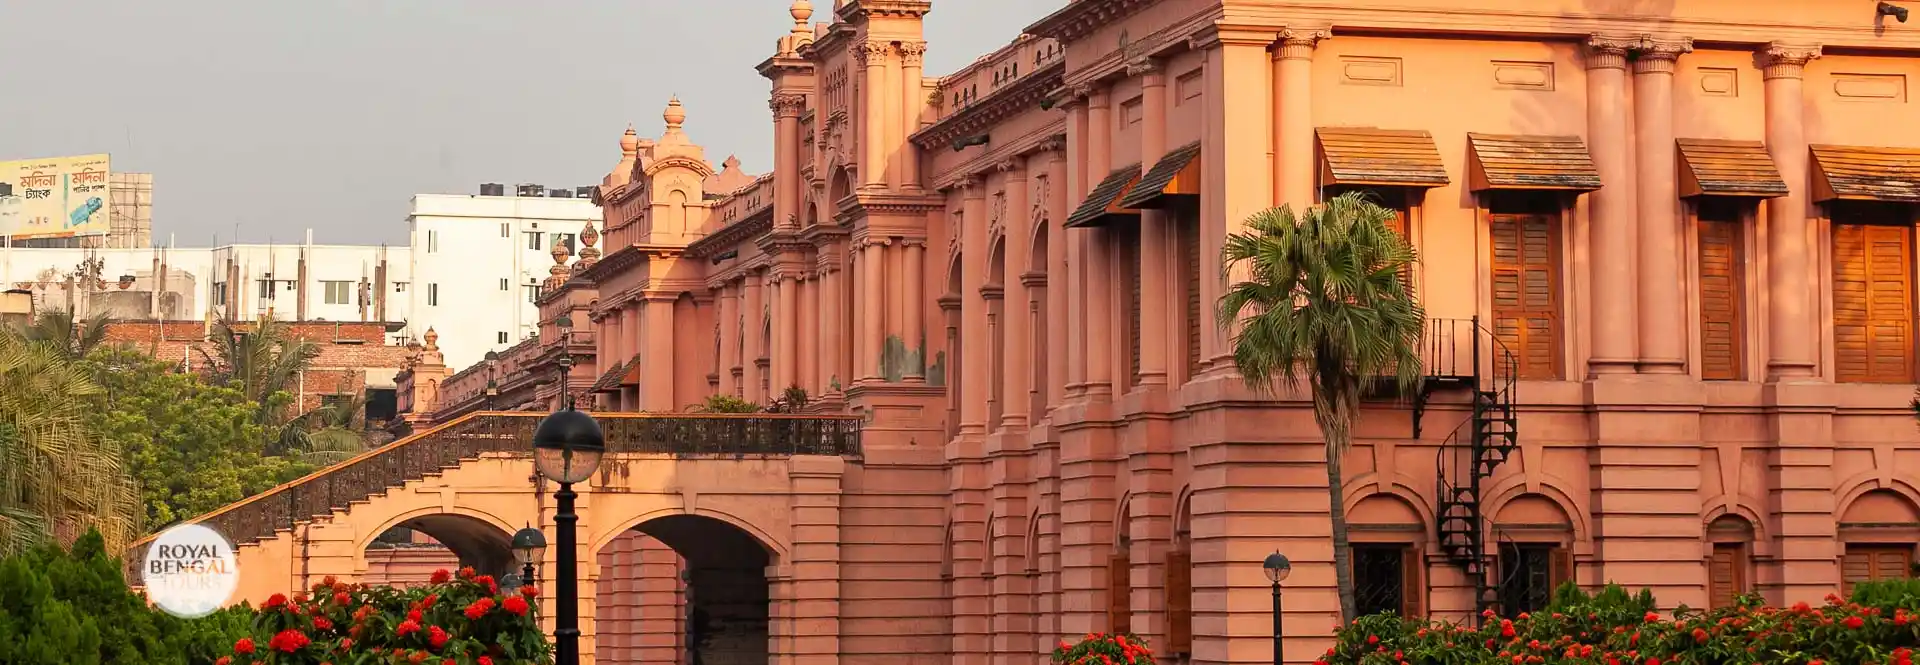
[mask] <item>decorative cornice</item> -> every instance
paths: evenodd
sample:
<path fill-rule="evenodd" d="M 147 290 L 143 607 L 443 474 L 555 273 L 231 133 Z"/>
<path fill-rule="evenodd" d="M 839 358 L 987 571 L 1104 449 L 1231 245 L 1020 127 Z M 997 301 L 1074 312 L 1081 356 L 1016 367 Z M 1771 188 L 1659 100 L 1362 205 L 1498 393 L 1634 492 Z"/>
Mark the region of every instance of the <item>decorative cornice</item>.
<path fill-rule="evenodd" d="M 1045 287 L 1047 284 L 1047 273 L 1043 271 L 1027 271 L 1020 274 L 1019 279 L 1022 285 L 1029 288 L 1034 288 Z"/>
<path fill-rule="evenodd" d="M 1594 34 L 1589 36 L 1585 44 L 1586 65 L 1587 69 L 1626 69 L 1628 52 L 1638 44 L 1638 38 Z"/>
<path fill-rule="evenodd" d="M 892 44 L 888 42 L 868 41 L 850 45 L 850 54 L 859 65 L 866 66 L 872 66 L 883 65 L 885 56 L 892 51 Z"/>
<path fill-rule="evenodd" d="M 706 258 L 771 231 L 773 219 L 771 207 L 766 207 L 757 212 L 724 227 L 688 245 L 685 250 L 686 256 L 694 258 Z"/>
<path fill-rule="evenodd" d="M 1010 85 L 992 91 L 965 108 L 957 111 L 917 132 L 910 138 L 916 146 L 928 150 L 950 147 L 955 139 L 984 132 L 1013 117 L 1036 108 L 1045 95 L 1059 86 L 1066 69 L 1065 59 L 1060 59 Z"/>
<path fill-rule="evenodd" d="M 776 93 L 770 98 L 769 105 L 776 118 L 797 118 L 806 110 L 806 95 L 796 93 Z"/>
<path fill-rule="evenodd" d="M 637 264 L 646 257 L 645 251 L 639 245 L 631 245 L 612 252 L 604 256 L 592 266 L 578 275 L 577 278 L 596 284 L 608 276 L 621 272 Z"/>
<path fill-rule="evenodd" d="M 1814 59 L 1821 57 L 1823 48 L 1819 45 L 1803 45 L 1773 42 L 1766 45 L 1759 50 L 1764 79 L 1787 78 L 1801 78 L 1804 73 L 1804 66 Z"/>
<path fill-rule="evenodd" d="M 837 8 L 836 14 L 847 23 L 862 22 L 871 18 L 922 18 L 931 10 L 931 3 L 926 0 L 853 0 Z"/>
<path fill-rule="evenodd" d="M 1157 0 L 1080 0 L 1069 4 L 1025 28 L 1024 33 L 1058 40 L 1064 45 L 1086 36 L 1102 28 L 1119 22 L 1146 7 L 1154 5 Z"/>
<path fill-rule="evenodd" d="M 1660 39 L 1647 35 L 1641 37 L 1639 43 L 1632 49 L 1635 74 L 1658 73 L 1672 74 L 1677 61 L 1680 56 L 1693 50 L 1693 43 L 1690 38 Z"/>
<path fill-rule="evenodd" d="M 1205 26 L 1187 39 L 1190 50 L 1202 51 L 1222 46 L 1247 46 L 1268 47 L 1279 39 L 1280 28 L 1273 26 L 1244 26 L 1215 22 Z"/>
<path fill-rule="evenodd" d="M 647 176 L 652 176 L 669 167 L 677 166 L 690 169 L 704 177 L 715 175 L 712 166 L 703 160 L 681 155 L 668 155 L 648 162 L 645 166 L 644 172 Z"/>
<path fill-rule="evenodd" d="M 987 284 L 979 287 L 979 292 L 983 300 L 994 301 L 1002 300 L 1004 297 L 1004 287 L 999 284 Z"/>
<path fill-rule="evenodd" d="M 1142 58 L 1128 62 L 1125 68 L 1127 76 L 1146 76 L 1163 72 L 1165 66 L 1155 58 Z"/>

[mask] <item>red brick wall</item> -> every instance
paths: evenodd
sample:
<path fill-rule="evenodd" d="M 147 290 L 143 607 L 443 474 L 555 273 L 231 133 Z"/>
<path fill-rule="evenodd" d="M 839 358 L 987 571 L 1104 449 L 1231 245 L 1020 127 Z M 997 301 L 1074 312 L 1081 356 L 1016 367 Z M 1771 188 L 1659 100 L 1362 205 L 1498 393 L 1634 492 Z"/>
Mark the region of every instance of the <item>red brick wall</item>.
<path fill-rule="evenodd" d="M 294 337 L 317 343 L 320 351 L 301 382 L 299 408 L 305 410 L 320 407 L 322 396 L 364 391 L 370 371 L 382 375 L 375 377 L 378 384 L 389 385 L 410 352 L 404 347 L 385 344 L 385 324 L 350 322 L 297 322 L 284 324 Z M 198 321 L 139 322 L 135 321 L 117 321 L 106 324 L 105 335 L 110 344 L 125 343 L 142 352 L 150 352 L 158 359 L 177 364 L 186 358 L 194 370 L 205 369 L 206 357 L 201 350 L 212 350 L 206 339 L 210 327 Z M 243 330 L 253 328 L 250 322 L 236 326 Z"/>

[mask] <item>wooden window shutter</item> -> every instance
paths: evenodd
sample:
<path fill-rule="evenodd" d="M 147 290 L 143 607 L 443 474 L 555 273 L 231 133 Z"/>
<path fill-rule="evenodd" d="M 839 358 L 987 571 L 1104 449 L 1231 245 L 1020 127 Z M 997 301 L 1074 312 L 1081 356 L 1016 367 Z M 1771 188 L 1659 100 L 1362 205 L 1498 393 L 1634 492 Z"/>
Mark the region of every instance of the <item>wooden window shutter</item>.
<path fill-rule="evenodd" d="M 1562 378 L 1558 273 L 1558 226 L 1551 214 L 1496 214 L 1489 217 L 1492 255 L 1493 322 L 1496 337 L 1515 358 L 1518 378 L 1553 381 Z"/>
<path fill-rule="evenodd" d="M 1709 564 L 1709 593 L 1710 607 L 1715 608 L 1731 607 L 1739 595 L 1745 592 L 1744 567 L 1745 556 L 1744 547 L 1736 544 L 1721 543 L 1714 546 Z"/>
<path fill-rule="evenodd" d="M 1423 547 L 1409 546 L 1402 551 L 1402 606 L 1400 612 L 1401 616 L 1411 618 L 1425 617 L 1427 613 L 1426 606 L 1427 587 L 1426 582 L 1426 561 Z"/>
<path fill-rule="evenodd" d="M 1742 278 L 1741 225 L 1738 219 L 1709 219 L 1705 207 L 1697 224 L 1700 314 L 1701 368 L 1703 380 L 1741 380 L 1745 378 L 1744 337 L 1741 312 L 1743 299 Z"/>
<path fill-rule="evenodd" d="M 1191 619 L 1191 570 L 1192 566 L 1190 553 L 1174 551 L 1167 554 L 1164 588 L 1167 627 L 1164 650 L 1169 653 L 1182 654 L 1191 653 L 1192 632 Z"/>
<path fill-rule="evenodd" d="M 1199 374 L 1201 362 L 1201 338 L 1206 310 L 1202 305 L 1200 274 L 1202 269 L 1199 226 L 1197 219 L 1185 218 L 1179 224 L 1184 275 L 1186 347 L 1186 358 L 1187 376 L 1189 380 Z"/>
<path fill-rule="evenodd" d="M 1881 383 L 1904 383 L 1912 381 L 1912 352 L 1911 227 L 1851 224 L 1835 224 L 1833 234 L 1834 268 L 1833 301 L 1837 380 L 1844 382 Z"/>
<path fill-rule="evenodd" d="M 1135 225 L 1124 242 L 1121 253 L 1128 282 L 1127 323 L 1127 339 L 1130 356 L 1128 370 L 1129 386 L 1138 385 L 1141 366 L 1142 326 L 1142 318 L 1140 310 L 1142 298 L 1142 275 L 1141 254 L 1139 250 L 1141 230 Z"/>
<path fill-rule="evenodd" d="M 1109 632 L 1119 634 L 1131 632 L 1130 590 L 1130 563 L 1127 554 L 1116 554 L 1109 560 L 1108 617 Z"/>
<path fill-rule="evenodd" d="M 1550 583 L 1555 591 L 1562 585 L 1574 579 L 1574 565 L 1573 554 L 1570 549 L 1563 547 L 1556 547 L 1549 551 L 1549 577 Z"/>

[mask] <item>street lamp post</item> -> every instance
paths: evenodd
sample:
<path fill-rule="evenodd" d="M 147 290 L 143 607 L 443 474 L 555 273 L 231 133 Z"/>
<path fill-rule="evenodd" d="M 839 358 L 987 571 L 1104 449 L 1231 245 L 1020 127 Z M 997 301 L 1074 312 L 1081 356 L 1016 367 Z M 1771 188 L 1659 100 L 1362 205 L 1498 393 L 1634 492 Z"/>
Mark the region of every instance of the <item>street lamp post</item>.
<path fill-rule="evenodd" d="M 1273 665 L 1280 665 L 1284 662 L 1283 649 L 1283 611 L 1281 583 L 1290 574 L 1291 566 L 1287 557 L 1277 551 L 1263 560 L 1263 569 L 1272 584 L 1272 597 Z"/>
<path fill-rule="evenodd" d="M 485 391 L 485 410 L 490 411 L 496 409 L 496 399 L 499 393 L 495 375 L 499 354 L 495 351 L 490 350 L 484 356 L 488 372 L 488 380 Z"/>
<path fill-rule="evenodd" d="M 533 564 L 540 560 L 547 546 L 544 534 L 539 530 L 528 525 L 515 533 L 512 539 L 512 548 L 518 561 L 523 565 L 520 576 L 525 585 L 534 586 L 537 582 L 536 572 Z"/>
<path fill-rule="evenodd" d="M 570 317 L 562 315 L 555 320 L 555 324 L 561 331 L 560 349 L 561 354 L 556 363 L 558 370 L 558 386 L 561 408 L 568 410 L 574 410 L 575 406 L 570 389 L 570 376 L 573 363 L 570 346 L 573 323 Z"/>
<path fill-rule="evenodd" d="M 555 526 L 558 551 L 556 565 L 556 639 L 557 665 L 579 665 L 578 590 L 575 498 L 572 485 L 590 478 L 605 451 L 604 435 L 598 423 L 588 414 L 572 409 L 569 402 L 568 408 L 555 412 L 542 420 L 534 433 L 533 450 L 535 467 L 541 476 L 557 482 Z"/>

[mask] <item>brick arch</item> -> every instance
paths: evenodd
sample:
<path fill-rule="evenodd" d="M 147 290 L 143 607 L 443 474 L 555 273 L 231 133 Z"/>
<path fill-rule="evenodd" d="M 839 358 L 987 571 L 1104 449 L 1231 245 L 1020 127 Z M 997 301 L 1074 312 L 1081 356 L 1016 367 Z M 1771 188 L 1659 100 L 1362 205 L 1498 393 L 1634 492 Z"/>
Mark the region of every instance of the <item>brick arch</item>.
<path fill-rule="evenodd" d="M 361 532 L 354 545 L 353 554 L 353 568 L 357 575 L 364 575 L 369 567 L 366 557 L 367 548 L 375 539 L 389 530 L 406 523 L 429 518 L 448 518 L 484 529 L 491 529 L 498 540 L 490 544 L 499 546 L 499 552 L 474 552 L 472 548 L 486 546 L 461 537 L 447 538 L 444 531 L 437 535 L 431 524 L 413 529 L 426 533 L 455 554 L 463 564 L 487 564 L 497 566 L 512 562 L 511 539 L 517 528 L 504 519 L 489 512 L 464 506 L 427 506 L 402 512 L 390 517 L 373 529 Z M 486 570 L 487 574 L 502 572 L 497 570 Z M 479 561 L 475 557 L 487 557 Z"/>
<path fill-rule="evenodd" d="M 1487 528 L 1491 529 L 1495 517 L 1510 503 L 1517 499 L 1528 496 L 1538 496 L 1550 501 L 1566 515 L 1573 530 L 1572 544 L 1582 547 L 1591 543 L 1591 532 L 1587 516 L 1558 483 L 1547 479 L 1542 479 L 1535 488 L 1529 488 L 1527 482 L 1516 474 L 1506 481 L 1495 485 L 1482 496 L 1482 514 Z"/>
<path fill-rule="evenodd" d="M 1890 492 L 1904 498 L 1912 508 L 1920 512 L 1920 488 L 1905 479 L 1896 477 L 1884 477 L 1878 470 L 1859 473 L 1838 483 L 1833 517 L 1836 523 L 1842 519 L 1851 507 L 1864 496 L 1875 491 Z"/>
<path fill-rule="evenodd" d="M 1725 517 L 1737 517 L 1748 523 L 1753 530 L 1753 541 L 1756 551 L 1763 553 L 1771 539 L 1771 532 L 1766 522 L 1762 516 L 1766 514 L 1758 505 L 1740 496 L 1722 496 L 1711 500 L 1706 504 L 1710 507 L 1700 513 L 1704 539 L 1705 530 L 1716 521 Z"/>
<path fill-rule="evenodd" d="M 1430 541 L 1436 537 L 1433 532 L 1437 519 L 1433 512 L 1433 504 L 1415 488 L 1414 479 L 1404 474 L 1397 473 L 1385 482 L 1373 471 L 1353 479 L 1344 485 L 1342 503 L 1347 514 L 1352 515 L 1362 502 L 1369 498 L 1380 496 L 1393 497 L 1407 504 L 1420 521 L 1422 538 Z"/>
<path fill-rule="evenodd" d="M 778 565 L 789 560 L 790 546 L 749 520 L 727 511 L 704 507 L 700 507 L 690 511 L 679 508 L 663 508 L 645 512 L 618 522 L 618 527 L 597 536 L 588 548 L 587 552 L 599 552 L 625 533 L 650 521 L 670 516 L 685 515 L 709 518 L 732 526 L 759 543 L 766 551 L 771 565 Z"/>

